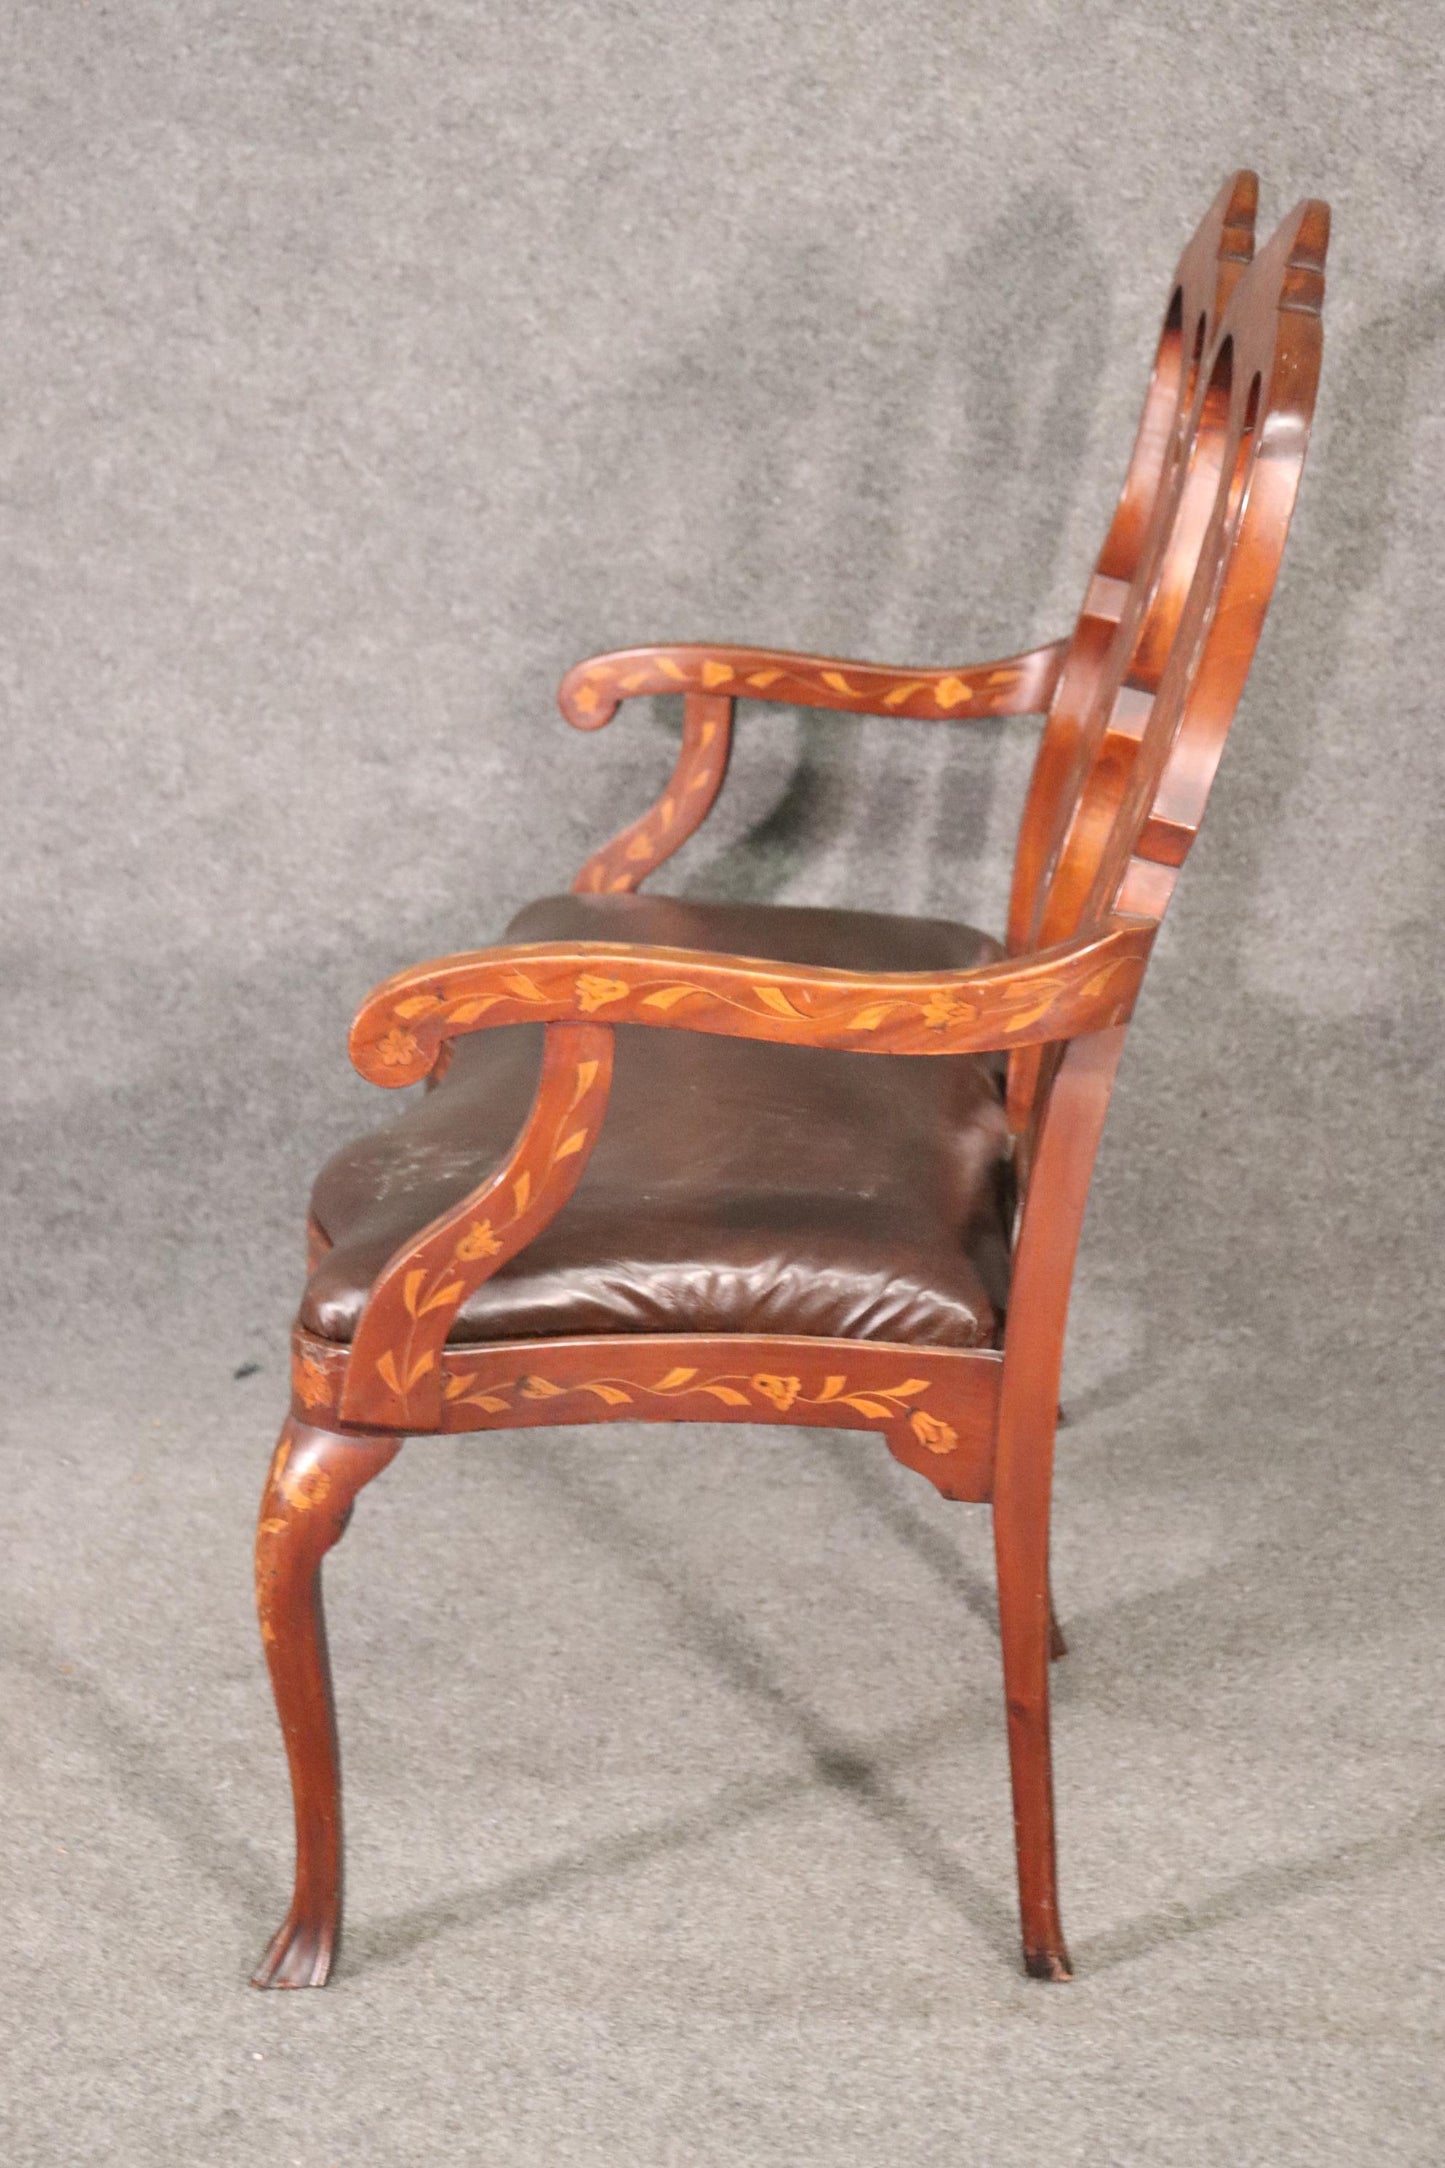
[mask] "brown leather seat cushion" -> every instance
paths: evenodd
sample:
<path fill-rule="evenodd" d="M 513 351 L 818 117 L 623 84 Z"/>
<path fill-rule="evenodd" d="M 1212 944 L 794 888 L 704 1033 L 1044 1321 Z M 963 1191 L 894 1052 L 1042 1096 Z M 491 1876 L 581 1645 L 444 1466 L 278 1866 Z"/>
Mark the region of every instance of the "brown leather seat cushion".
<path fill-rule="evenodd" d="M 994 1343 L 1006 1298 L 1011 1180 L 998 1063 L 986 1058 L 870 1056 L 620 1026 L 613 1087 L 602 1134 L 575 1194 L 535 1241 L 472 1294 L 453 1324 L 453 1341 L 588 1334 L 689 1331 L 860 1337 L 950 1347 Z M 540 1062 L 541 1028 L 512 1025 L 459 1040 L 448 1075 L 388 1127 L 348 1145 L 326 1165 L 313 1191 L 313 1215 L 334 1246 L 314 1273 L 300 1313 L 308 1329 L 338 1341 L 351 1338 L 372 1280 L 395 1249 L 479 1183 L 509 1149 L 529 1108 Z M 528 905 L 507 930 L 513 940 L 621 939 L 868 970 L 969 968 L 1001 953 L 989 937 L 960 924 L 846 911 L 684 901 L 659 896 L 564 896 Z"/>

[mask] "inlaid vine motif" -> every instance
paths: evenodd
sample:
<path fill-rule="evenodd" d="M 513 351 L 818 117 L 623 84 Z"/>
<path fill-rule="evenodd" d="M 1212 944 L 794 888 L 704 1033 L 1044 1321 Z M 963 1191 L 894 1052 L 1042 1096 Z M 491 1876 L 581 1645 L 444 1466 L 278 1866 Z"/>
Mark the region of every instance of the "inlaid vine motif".
<path fill-rule="evenodd" d="M 1142 922 L 1119 921 L 1095 934 L 1016 962 L 931 978 L 923 973 L 863 974 L 780 966 L 765 977 L 751 961 L 687 950 L 631 949 L 620 943 L 533 944 L 439 961 L 390 981 L 366 1001 L 352 1030 L 351 1057 L 364 1075 L 385 1086 L 423 1079 L 444 1039 L 480 1024 L 567 1018 L 683 1025 L 698 1030 L 804 1044 L 847 1044 L 868 1051 L 948 1052 L 1012 1046 L 1105 1027 L 1128 1017 L 1154 932 Z"/>
<path fill-rule="evenodd" d="M 488 1414 L 513 1413 L 517 1400 L 534 1403 L 578 1393 L 591 1395 L 608 1407 L 618 1409 L 650 1400 L 698 1396 L 730 1409 L 750 1409 L 763 1421 L 799 1408 L 846 1407 L 880 1421 L 906 1419 L 917 1441 L 932 1453 L 944 1454 L 954 1449 L 958 1434 L 948 1423 L 910 1405 L 929 1391 L 929 1380 L 906 1378 L 893 1385 L 852 1389 L 846 1373 L 826 1376 L 817 1392 L 808 1392 L 797 1375 L 736 1372 L 703 1375 L 696 1367 L 674 1366 L 655 1381 L 602 1377 L 562 1385 L 535 1371 L 472 1392 L 481 1372 L 460 1372 L 447 1379 L 444 1400 L 458 1407 L 476 1407 Z"/>
<path fill-rule="evenodd" d="M 775 651 L 681 645 L 623 651 L 582 662 L 563 679 L 558 698 L 564 715 L 578 728 L 597 729 L 607 722 L 623 699 L 640 695 L 699 692 L 861 713 L 940 719 L 957 719 L 1038 712 L 1046 706 L 1058 674 L 1063 645 L 1057 643 L 1028 653 L 966 668 L 901 669 L 894 666 Z"/>
<path fill-rule="evenodd" d="M 545 1359 L 500 1378 L 488 1374 L 494 1366 L 477 1361 L 486 1348 L 451 1346 L 439 1363 L 438 1427 L 459 1428 L 458 1415 L 476 1409 L 478 1418 L 525 1417 L 534 1421 L 546 1403 L 587 1400 L 610 1412 L 632 1411 L 634 1418 L 649 1414 L 658 1403 L 690 1403 L 685 1413 L 695 1421 L 715 1417 L 762 1421 L 826 1421 L 827 1412 L 848 1410 L 882 1426 L 902 1426 L 922 1450 L 939 1457 L 953 1453 L 960 1442 L 956 1425 L 920 1405 L 937 1381 L 906 1374 L 889 1383 L 860 1382 L 843 1368 L 809 1376 L 793 1348 L 776 1371 L 672 1362 L 650 1377 L 604 1371 L 574 1379 L 550 1372 Z M 339 1345 L 327 1349 L 324 1361 L 299 1336 L 293 1359 L 293 1388 L 301 1410 L 310 1418 L 336 1406 L 351 1350 Z M 316 1502 L 308 1497 L 291 1502 L 306 1505 Z M 576 1418 L 559 1410 L 558 1421 Z"/>

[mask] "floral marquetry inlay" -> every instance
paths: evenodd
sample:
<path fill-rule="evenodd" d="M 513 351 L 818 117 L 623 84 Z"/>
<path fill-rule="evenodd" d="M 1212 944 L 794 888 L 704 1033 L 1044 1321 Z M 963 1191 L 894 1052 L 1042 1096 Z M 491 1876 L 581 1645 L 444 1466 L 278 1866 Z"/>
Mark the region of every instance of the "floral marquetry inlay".
<path fill-rule="evenodd" d="M 784 966 L 708 952 L 601 942 L 523 944 L 439 960 L 386 982 L 367 1000 L 352 1029 L 351 1057 L 364 1075 L 385 1086 L 424 1079 L 446 1040 L 479 1028 L 525 1021 L 628 1023 L 883 1053 L 959 1053 L 1037 1044 L 1106 1028 L 1129 1015 L 1155 929 L 1144 921 L 1119 919 L 1058 948 L 964 972 L 867 974 L 821 968 Z M 417 1049 L 409 1068 L 397 1059 L 397 1042 L 405 1035 Z"/>
<path fill-rule="evenodd" d="M 450 1342 L 434 1347 L 425 1376 L 435 1394 L 435 1408 L 426 1421 L 414 1387 L 405 1419 L 398 1413 L 387 1427 L 447 1433 L 618 1420 L 781 1424 L 874 1432 L 893 1452 L 953 1495 L 986 1496 L 1001 1364 L 996 1351 L 925 1348 L 804 1338 L 646 1334 L 548 1342 Z M 364 1348 L 322 1341 L 298 1326 L 293 1338 L 293 1376 L 298 1382 L 296 1412 L 309 1422 L 336 1422 L 350 1377 L 362 1376 L 370 1357 Z M 299 1380 L 315 1373 L 324 1402 L 319 1413 L 299 1402 Z M 379 1423 L 386 1387 L 371 1419 Z"/>
<path fill-rule="evenodd" d="M 618 651 L 580 664 L 564 678 L 558 697 L 563 714 L 578 728 L 597 729 L 609 720 L 622 700 L 640 695 L 699 692 L 844 711 L 953 720 L 1038 712 L 1048 704 L 1062 659 L 1062 642 L 1044 648 L 968 668 L 901 669 L 894 666 L 778 651 L 684 645 Z"/>
<path fill-rule="evenodd" d="M 1057 644 L 962 672 L 955 669 L 898 670 L 891 666 L 780 652 L 685 645 L 628 650 L 593 658 L 570 671 L 558 691 L 562 713 L 577 728 L 593 730 L 607 723 L 623 700 L 640 694 L 684 694 L 684 740 L 676 767 L 662 800 L 587 861 L 572 886 L 580 894 L 633 891 L 698 828 L 716 798 L 726 772 L 735 699 L 740 698 L 848 712 L 958 720 L 1036 712 L 1047 706 L 1059 673 L 1064 645 Z"/>
<path fill-rule="evenodd" d="M 477 1407 L 488 1415 L 512 1412 L 519 1400 L 534 1402 L 576 1394 L 592 1395 L 611 1409 L 635 1406 L 650 1399 L 702 1398 L 732 1409 L 751 1408 L 761 1421 L 797 1407 L 846 1407 L 883 1422 L 909 1415 L 910 1405 L 929 1391 L 929 1380 L 909 1377 L 890 1385 L 851 1390 L 847 1374 L 825 1375 L 816 1391 L 807 1391 L 800 1377 L 747 1372 L 705 1373 L 692 1366 L 673 1366 L 652 1381 L 603 1376 L 562 1384 L 535 1370 L 475 1391 L 479 1372 L 453 1373 L 444 1387 L 444 1400 L 459 1407 Z M 915 1435 L 932 1452 L 950 1451 L 957 1439 L 949 1425 L 918 1412 L 909 1418 Z"/>

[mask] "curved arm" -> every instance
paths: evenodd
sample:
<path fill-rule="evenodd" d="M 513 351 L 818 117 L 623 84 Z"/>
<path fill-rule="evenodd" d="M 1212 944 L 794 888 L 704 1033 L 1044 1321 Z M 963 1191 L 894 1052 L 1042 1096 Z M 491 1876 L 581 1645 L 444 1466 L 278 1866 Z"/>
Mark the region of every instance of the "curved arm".
<path fill-rule="evenodd" d="M 518 944 L 442 958 L 395 975 L 370 994 L 353 1023 L 349 1044 L 353 1064 L 371 1081 L 387 1086 L 413 1085 L 429 1075 L 445 1042 L 472 1031 L 517 1022 L 635 1024 L 879 1054 L 963 1054 L 1050 1042 L 1102 1029 L 1129 1016 L 1156 928 L 1152 920 L 1115 917 L 1093 931 L 1049 949 L 964 971 L 873 973 L 789 964 L 704 951 L 608 942 Z"/>
<path fill-rule="evenodd" d="M 669 784 L 658 802 L 587 861 L 573 883 L 574 893 L 633 891 L 701 825 L 717 796 L 727 772 L 735 698 L 741 697 L 848 712 L 958 720 L 1029 713 L 1047 708 L 1062 666 L 1066 643 L 1060 641 L 1021 655 L 967 668 L 908 669 L 777 651 L 686 644 L 616 651 L 578 664 L 564 677 L 557 696 L 564 717 L 578 729 L 595 730 L 609 721 L 623 698 L 658 693 L 684 694 L 684 741 Z"/>
<path fill-rule="evenodd" d="M 1068 642 L 1060 640 L 1025 653 L 975 665 L 912 669 L 805 654 L 721 645 L 674 644 L 615 651 L 579 663 L 563 678 L 557 698 L 564 717 L 577 729 L 594 730 L 608 723 L 622 699 L 645 694 L 700 692 L 847 712 L 948 720 L 967 720 L 1041 712 L 1049 704 Z"/>

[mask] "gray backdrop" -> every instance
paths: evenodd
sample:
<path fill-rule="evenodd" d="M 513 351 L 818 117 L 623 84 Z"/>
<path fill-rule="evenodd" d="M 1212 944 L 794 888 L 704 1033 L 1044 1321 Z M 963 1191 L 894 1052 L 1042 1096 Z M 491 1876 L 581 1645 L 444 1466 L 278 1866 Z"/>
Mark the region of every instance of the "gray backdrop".
<path fill-rule="evenodd" d="M 1438 2161 L 1439 1902 L 1436 1066 L 1441 1004 L 1441 76 L 1432 8 L 911 1 L 691 6 L 11 0 L 3 83 L 7 1086 L 6 1694 L 9 2161 Z M 1053 1994 L 1014 1977 L 1010 1851 L 984 1515 L 952 1510 L 861 1442 L 766 1431 L 587 1431 L 414 1448 L 367 1498 L 330 1576 L 355 1828 L 351 1943 L 328 1996 L 254 1998 L 240 1983 L 281 1908 L 289 1862 L 286 1789 L 248 1609 L 249 1518 L 277 1417 L 308 1177 L 337 1141 L 389 1110 L 346 1067 L 347 1018 L 374 979 L 412 959 L 482 942 L 651 798 L 675 741 L 665 702 L 577 738 L 551 704 L 562 669 L 593 649 L 658 637 L 740 639 L 908 661 L 971 661 L 1066 629 L 1122 472 L 1172 260 L 1227 169 L 1261 168 L 1263 231 L 1306 191 L 1335 206 L 1321 416 L 1274 618 L 1132 1037 L 1085 1242 L 1059 1486 L 1058 1585 L 1075 1644 L 1058 1689 L 1066 1909 L 1081 1980 Z M 723 808 L 660 885 L 1000 918 L 1032 726 L 938 729 L 752 710 Z"/>

